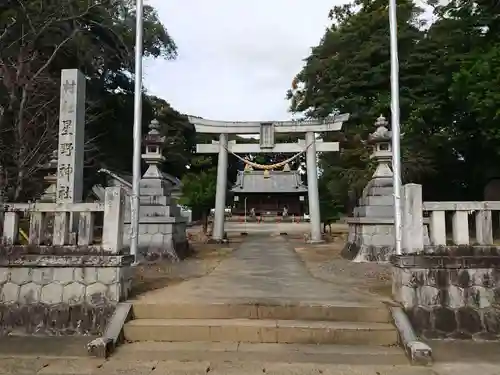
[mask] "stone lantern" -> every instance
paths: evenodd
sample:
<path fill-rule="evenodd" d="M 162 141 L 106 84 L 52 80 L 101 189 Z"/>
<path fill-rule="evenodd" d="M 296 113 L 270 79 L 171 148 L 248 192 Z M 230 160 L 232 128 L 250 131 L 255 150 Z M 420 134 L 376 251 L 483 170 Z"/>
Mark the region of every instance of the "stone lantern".
<path fill-rule="evenodd" d="M 165 137 L 159 132 L 160 126 L 159 122 L 155 119 L 151 121 L 149 127 L 149 131 L 144 138 L 143 143 L 145 147 L 145 152 L 142 156 L 142 158 L 148 166 L 147 170 L 143 176 L 144 179 L 153 178 L 161 178 L 162 176 L 161 172 L 158 167 L 165 159 L 162 154 Z"/>
<path fill-rule="evenodd" d="M 171 196 L 172 183 L 166 178 L 159 168 L 165 159 L 162 154 L 165 137 L 160 134 L 160 123 L 156 120 L 152 120 L 149 126 L 149 132 L 144 136 L 143 143 L 145 150 L 141 157 L 148 166 L 148 168 L 142 177 L 140 184 L 139 243 L 139 255 L 147 260 L 154 260 L 162 258 L 178 261 L 186 256 L 189 251 L 186 235 L 186 225 L 187 219 L 181 215 L 179 207 Z M 128 233 L 130 225 L 130 213 L 125 221 L 124 233 Z M 124 242 L 127 246 L 130 241 L 130 235 L 124 235 Z"/>
<path fill-rule="evenodd" d="M 41 166 L 41 168 L 46 174 L 43 180 L 47 183 L 47 187 L 42 195 L 40 199 L 41 202 L 47 202 L 47 203 L 56 201 L 57 180 L 58 158 L 58 151 L 54 150 L 49 161 Z"/>
<path fill-rule="evenodd" d="M 392 178 L 393 174 L 390 165 L 392 162 L 392 146 L 391 142 L 392 138 L 392 132 L 387 127 L 388 123 L 386 119 L 383 115 L 380 115 L 375 122 L 376 130 L 369 137 L 368 142 L 373 145 L 373 152 L 370 158 L 375 160 L 378 164 L 373 176 L 374 179 L 379 179 Z"/>

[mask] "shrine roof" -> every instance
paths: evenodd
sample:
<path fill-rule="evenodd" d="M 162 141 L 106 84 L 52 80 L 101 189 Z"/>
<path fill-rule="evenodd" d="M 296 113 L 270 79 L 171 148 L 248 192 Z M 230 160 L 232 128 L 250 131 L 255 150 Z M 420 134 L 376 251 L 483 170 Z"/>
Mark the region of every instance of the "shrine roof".
<path fill-rule="evenodd" d="M 297 171 L 291 171 L 287 172 L 283 171 L 270 171 L 270 176 L 267 178 L 264 177 L 264 171 L 239 171 L 238 173 L 236 182 L 231 191 L 235 193 L 303 193 L 307 192 L 307 187 L 302 183 L 300 175 Z"/>

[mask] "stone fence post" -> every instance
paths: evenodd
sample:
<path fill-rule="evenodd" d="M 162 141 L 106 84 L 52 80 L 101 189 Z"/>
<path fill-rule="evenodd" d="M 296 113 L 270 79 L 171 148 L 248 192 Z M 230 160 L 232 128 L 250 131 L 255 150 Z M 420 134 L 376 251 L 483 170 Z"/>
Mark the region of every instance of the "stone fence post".
<path fill-rule="evenodd" d="M 422 191 L 422 186 L 418 184 L 407 184 L 403 186 L 403 200 L 402 205 L 403 211 L 402 220 L 403 224 L 402 243 L 402 247 L 403 253 L 413 253 L 422 252 L 424 248 L 424 231 L 423 214 Z"/>
<path fill-rule="evenodd" d="M 103 223 L 102 250 L 116 253 L 122 250 L 123 244 L 123 231 L 125 207 L 125 191 L 120 187 L 108 187 L 105 191 L 104 220 Z"/>

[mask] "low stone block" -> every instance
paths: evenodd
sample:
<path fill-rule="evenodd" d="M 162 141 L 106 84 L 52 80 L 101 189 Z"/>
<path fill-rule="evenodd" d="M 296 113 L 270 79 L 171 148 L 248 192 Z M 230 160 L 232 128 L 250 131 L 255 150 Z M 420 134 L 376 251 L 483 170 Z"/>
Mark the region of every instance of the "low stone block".
<path fill-rule="evenodd" d="M 435 318 L 435 329 L 442 332 L 446 333 L 450 333 L 454 332 L 457 328 L 457 323 L 454 310 L 444 307 L 440 307 L 433 310 Z"/>
<path fill-rule="evenodd" d="M 63 302 L 71 305 L 80 304 L 84 302 L 85 298 L 85 286 L 78 282 L 72 282 L 72 283 L 65 285 L 63 291 Z"/>
<path fill-rule="evenodd" d="M 107 358 L 109 354 L 112 350 L 113 342 L 111 338 L 100 337 L 93 340 L 87 344 L 87 350 L 90 356 L 101 358 Z"/>
<path fill-rule="evenodd" d="M 419 332 L 427 331 L 432 329 L 432 313 L 431 309 L 422 306 L 418 306 L 411 309 L 408 313 L 411 322 L 413 327 Z"/>
<path fill-rule="evenodd" d="M 486 332 L 498 335 L 500 334 L 500 310 L 496 308 L 490 308 L 483 311 L 483 319 Z"/>
<path fill-rule="evenodd" d="M 453 309 L 459 308 L 465 306 L 464 291 L 463 289 L 459 287 L 454 285 L 450 285 L 445 291 L 448 297 L 447 301 L 445 305 Z"/>
<path fill-rule="evenodd" d="M 0 267 L 0 285 L 5 283 L 10 280 L 10 270 L 7 268 Z"/>
<path fill-rule="evenodd" d="M 74 281 L 80 282 L 86 285 L 89 285 L 94 283 L 98 281 L 98 268 L 94 267 L 83 267 L 85 268 L 81 268 L 75 269 Z"/>
<path fill-rule="evenodd" d="M 37 303 L 40 299 L 41 290 L 41 286 L 32 282 L 25 284 L 20 287 L 19 298 L 19 302 L 24 304 Z"/>
<path fill-rule="evenodd" d="M 18 268 L 12 268 L 10 272 L 10 281 L 20 286 L 21 285 L 28 283 L 32 281 L 32 269 L 30 268 L 24 268 L 20 267 Z"/>
<path fill-rule="evenodd" d="M 40 285 L 46 285 L 54 281 L 54 269 L 52 268 L 35 268 L 33 269 L 32 278 L 33 282 L 34 282 Z"/>
<path fill-rule="evenodd" d="M 430 286 L 423 286 L 419 288 L 418 289 L 416 294 L 417 298 L 417 303 L 418 305 L 427 306 L 438 306 L 440 301 L 439 296 L 439 291 L 437 288 Z"/>
<path fill-rule="evenodd" d="M 359 205 L 362 206 L 392 206 L 394 203 L 394 198 L 391 196 L 366 196 L 368 197 L 360 198 L 359 201 Z"/>
<path fill-rule="evenodd" d="M 41 295 L 40 302 L 48 304 L 57 304 L 62 302 L 63 298 L 62 296 L 63 292 L 63 287 L 60 283 L 53 282 L 53 283 L 43 286 L 41 291 Z"/>
<path fill-rule="evenodd" d="M 457 310 L 456 314 L 458 323 L 458 329 L 461 331 L 466 332 L 472 335 L 481 331 L 482 327 L 481 318 L 478 310 L 469 307 L 465 307 Z"/>
<path fill-rule="evenodd" d="M 432 357 L 432 351 L 430 347 L 426 344 L 419 341 L 412 341 L 407 344 L 407 350 L 412 364 L 423 365 L 427 365 L 431 364 L 433 360 Z"/>
<path fill-rule="evenodd" d="M 98 282 L 87 286 L 86 293 L 86 302 L 92 305 L 100 305 L 108 303 L 107 292 L 108 292 L 108 288 L 105 284 Z"/>
<path fill-rule="evenodd" d="M 0 294 L 0 301 L 6 303 L 14 303 L 18 301 L 19 299 L 19 294 L 20 286 L 16 284 L 11 282 L 7 282 L 2 286 Z"/>
<path fill-rule="evenodd" d="M 389 206 L 362 206 L 354 208 L 354 217 L 394 217 L 394 208 Z"/>
<path fill-rule="evenodd" d="M 113 267 L 108 267 L 106 268 L 99 268 L 97 271 L 97 276 L 98 282 L 109 285 L 110 284 L 116 283 L 118 280 L 118 269 Z"/>
<path fill-rule="evenodd" d="M 53 279 L 54 281 L 64 285 L 70 283 L 74 281 L 74 267 L 62 267 L 60 268 L 54 268 L 54 272 Z"/>

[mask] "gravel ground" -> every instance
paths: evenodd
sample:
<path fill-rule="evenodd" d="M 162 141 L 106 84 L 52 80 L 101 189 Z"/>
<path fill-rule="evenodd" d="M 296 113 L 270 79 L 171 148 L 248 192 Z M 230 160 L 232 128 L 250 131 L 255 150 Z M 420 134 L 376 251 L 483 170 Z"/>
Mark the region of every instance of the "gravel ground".
<path fill-rule="evenodd" d="M 331 241 L 324 244 L 316 245 L 309 245 L 299 241 L 291 240 L 296 252 L 301 258 L 312 275 L 317 278 L 339 285 L 344 285 L 364 290 L 379 295 L 384 298 L 391 298 L 391 266 L 386 264 L 366 263 L 354 263 L 341 257 L 341 251 L 345 244 L 346 238 L 345 233 L 338 233 L 332 235 Z"/>
<path fill-rule="evenodd" d="M 153 264 L 149 264 L 138 266 L 135 270 L 131 294 L 131 298 L 146 292 L 177 284 L 183 281 L 204 276 L 212 272 L 220 263 L 224 259 L 230 255 L 237 243 L 226 245 L 208 244 L 196 242 L 190 242 L 196 252 L 193 256 L 178 263 L 174 263 L 167 261 Z"/>

